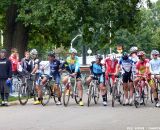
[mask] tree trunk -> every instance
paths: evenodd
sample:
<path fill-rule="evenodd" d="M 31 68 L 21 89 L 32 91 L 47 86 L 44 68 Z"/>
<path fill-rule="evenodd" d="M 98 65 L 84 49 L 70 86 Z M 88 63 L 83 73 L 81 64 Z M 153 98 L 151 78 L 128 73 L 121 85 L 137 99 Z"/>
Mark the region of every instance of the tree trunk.
<path fill-rule="evenodd" d="M 4 47 L 7 51 L 9 56 L 10 54 L 11 48 L 17 48 L 20 56 L 20 58 L 22 58 L 24 54 L 24 52 L 27 48 L 28 36 L 28 29 L 22 24 L 24 23 L 18 22 L 16 20 L 18 14 L 17 9 L 18 9 L 16 5 L 13 5 L 9 6 L 9 7 L 6 12 L 6 21 L 4 33 Z"/>

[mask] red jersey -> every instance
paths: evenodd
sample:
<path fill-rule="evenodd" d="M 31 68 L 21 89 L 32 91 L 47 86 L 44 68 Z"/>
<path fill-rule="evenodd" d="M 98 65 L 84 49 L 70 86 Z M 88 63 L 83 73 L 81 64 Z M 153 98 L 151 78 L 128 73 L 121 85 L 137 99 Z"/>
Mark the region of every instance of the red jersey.
<path fill-rule="evenodd" d="M 17 55 L 11 54 L 11 56 L 9 58 L 10 62 L 11 60 L 12 66 L 12 72 L 16 72 L 17 70 L 17 66 L 19 61 L 19 57 L 15 56 Z"/>
<path fill-rule="evenodd" d="M 146 59 L 143 61 L 138 61 L 136 64 L 136 69 L 138 70 L 138 74 L 145 74 L 146 72 L 146 68 L 149 67 L 149 61 L 150 60 Z"/>
<path fill-rule="evenodd" d="M 109 58 L 106 58 L 105 62 L 104 65 L 105 63 L 106 73 L 106 78 L 108 81 L 108 74 L 111 73 L 115 73 L 116 71 L 116 67 L 118 63 L 118 60 L 116 59 L 113 60 Z M 115 79 L 113 75 L 112 77 L 113 81 Z"/>

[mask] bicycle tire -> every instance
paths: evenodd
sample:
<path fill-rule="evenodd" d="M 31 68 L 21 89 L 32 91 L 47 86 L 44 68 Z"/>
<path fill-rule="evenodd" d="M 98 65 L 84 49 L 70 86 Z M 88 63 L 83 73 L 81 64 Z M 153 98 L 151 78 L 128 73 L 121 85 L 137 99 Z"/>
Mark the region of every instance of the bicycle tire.
<path fill-rule="evenodd" d="M 42 86 L 42 99 L 41 104 L 44 106 L 48 104 L 50 100 L 51 96 L 51 91 L 49 87 L 50 86 L 44 85 L 46 86 Z"/>
<path fill-rule="evenodd" d="M 94 99 L 94 103 L 97 104 L 99 99 L 99 88 L 96 86 L 94 86 L 94 87 L 93 91 L 94 89 L 93 93 Z"/>
<path fill-rule="evenodd" d="M 26 105 L 27 101 L 28 103 L 29 95 L 28 86 L 25 85 L 27 84 L 22 84 L 20 88 L 19 86 L 18 98 L 21 105 Z M 24 96 L 24 97 L 23 98 L 23 96 Z"/>
<path fill-rule="evenodd" d="M 56 93 L 56 91 L 54 91 L 53 96 L 54 102 L 57 103 L 58 101 L 58 97 Z M 62 97 L 62 85 L 61 84 L 59 86 L 60 90 L 60 94 Z"/>
<path fill-rule="evenodd" d="M 89 108 L 91 102 L 92 96 L 92 90 L 93 86 L 91 85 L 89 85 L 88 94 L 88 99 L 87 104 Z"/>
<path fill-rule="evenodd" d="M 69 103 L 70 95 L 70 89 L 66 88 L 64 89 L 63 98 L 63 103 L 65 107 L 67 107 Z M 67 96 L 66 94 L 67 92 Z"/>
<path fill-rule="evenodd" d="M 78 94 L 79 94 L 79 90 L 78 90 L 77 86 L 75 86 L 74 95 L 75 101 L 78 105 L 79 103 L 80 98 Z"/>
<path fill-rule="evenodd" d="M 112 88 L 112 107 L 116 106 L 115 105 L 115 93 L 116 89 L 114 88 L 117 86 L 113 85 Z"/>

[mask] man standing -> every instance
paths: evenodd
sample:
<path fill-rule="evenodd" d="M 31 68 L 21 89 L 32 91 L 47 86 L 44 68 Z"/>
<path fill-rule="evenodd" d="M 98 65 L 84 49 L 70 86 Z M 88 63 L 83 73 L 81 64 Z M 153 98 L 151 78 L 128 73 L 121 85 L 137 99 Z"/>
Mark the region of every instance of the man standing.
<path fill-rule="evenodd" d="M 6 50 L 4 49 L 3 48 L 0 52 L 0 90 L 2 102 L 1 106 L 2 105 L 3 106 L 8 106 L 8 101 L 10 89 L 9 87 L 11 84 L 12 71 L 12 67 L 11 63 L 6 57 Z"/>

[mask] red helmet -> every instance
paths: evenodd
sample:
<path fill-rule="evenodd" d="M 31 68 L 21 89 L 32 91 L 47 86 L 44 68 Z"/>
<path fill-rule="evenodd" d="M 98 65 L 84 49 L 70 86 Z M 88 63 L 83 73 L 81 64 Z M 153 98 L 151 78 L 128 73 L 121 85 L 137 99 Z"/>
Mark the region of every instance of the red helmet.
<path fill-rule="evenodd" d="M 136 54 L 139 56 L 144 56 L 145 54 L 145 52 L 144 51 L 140 51 Z"/>

